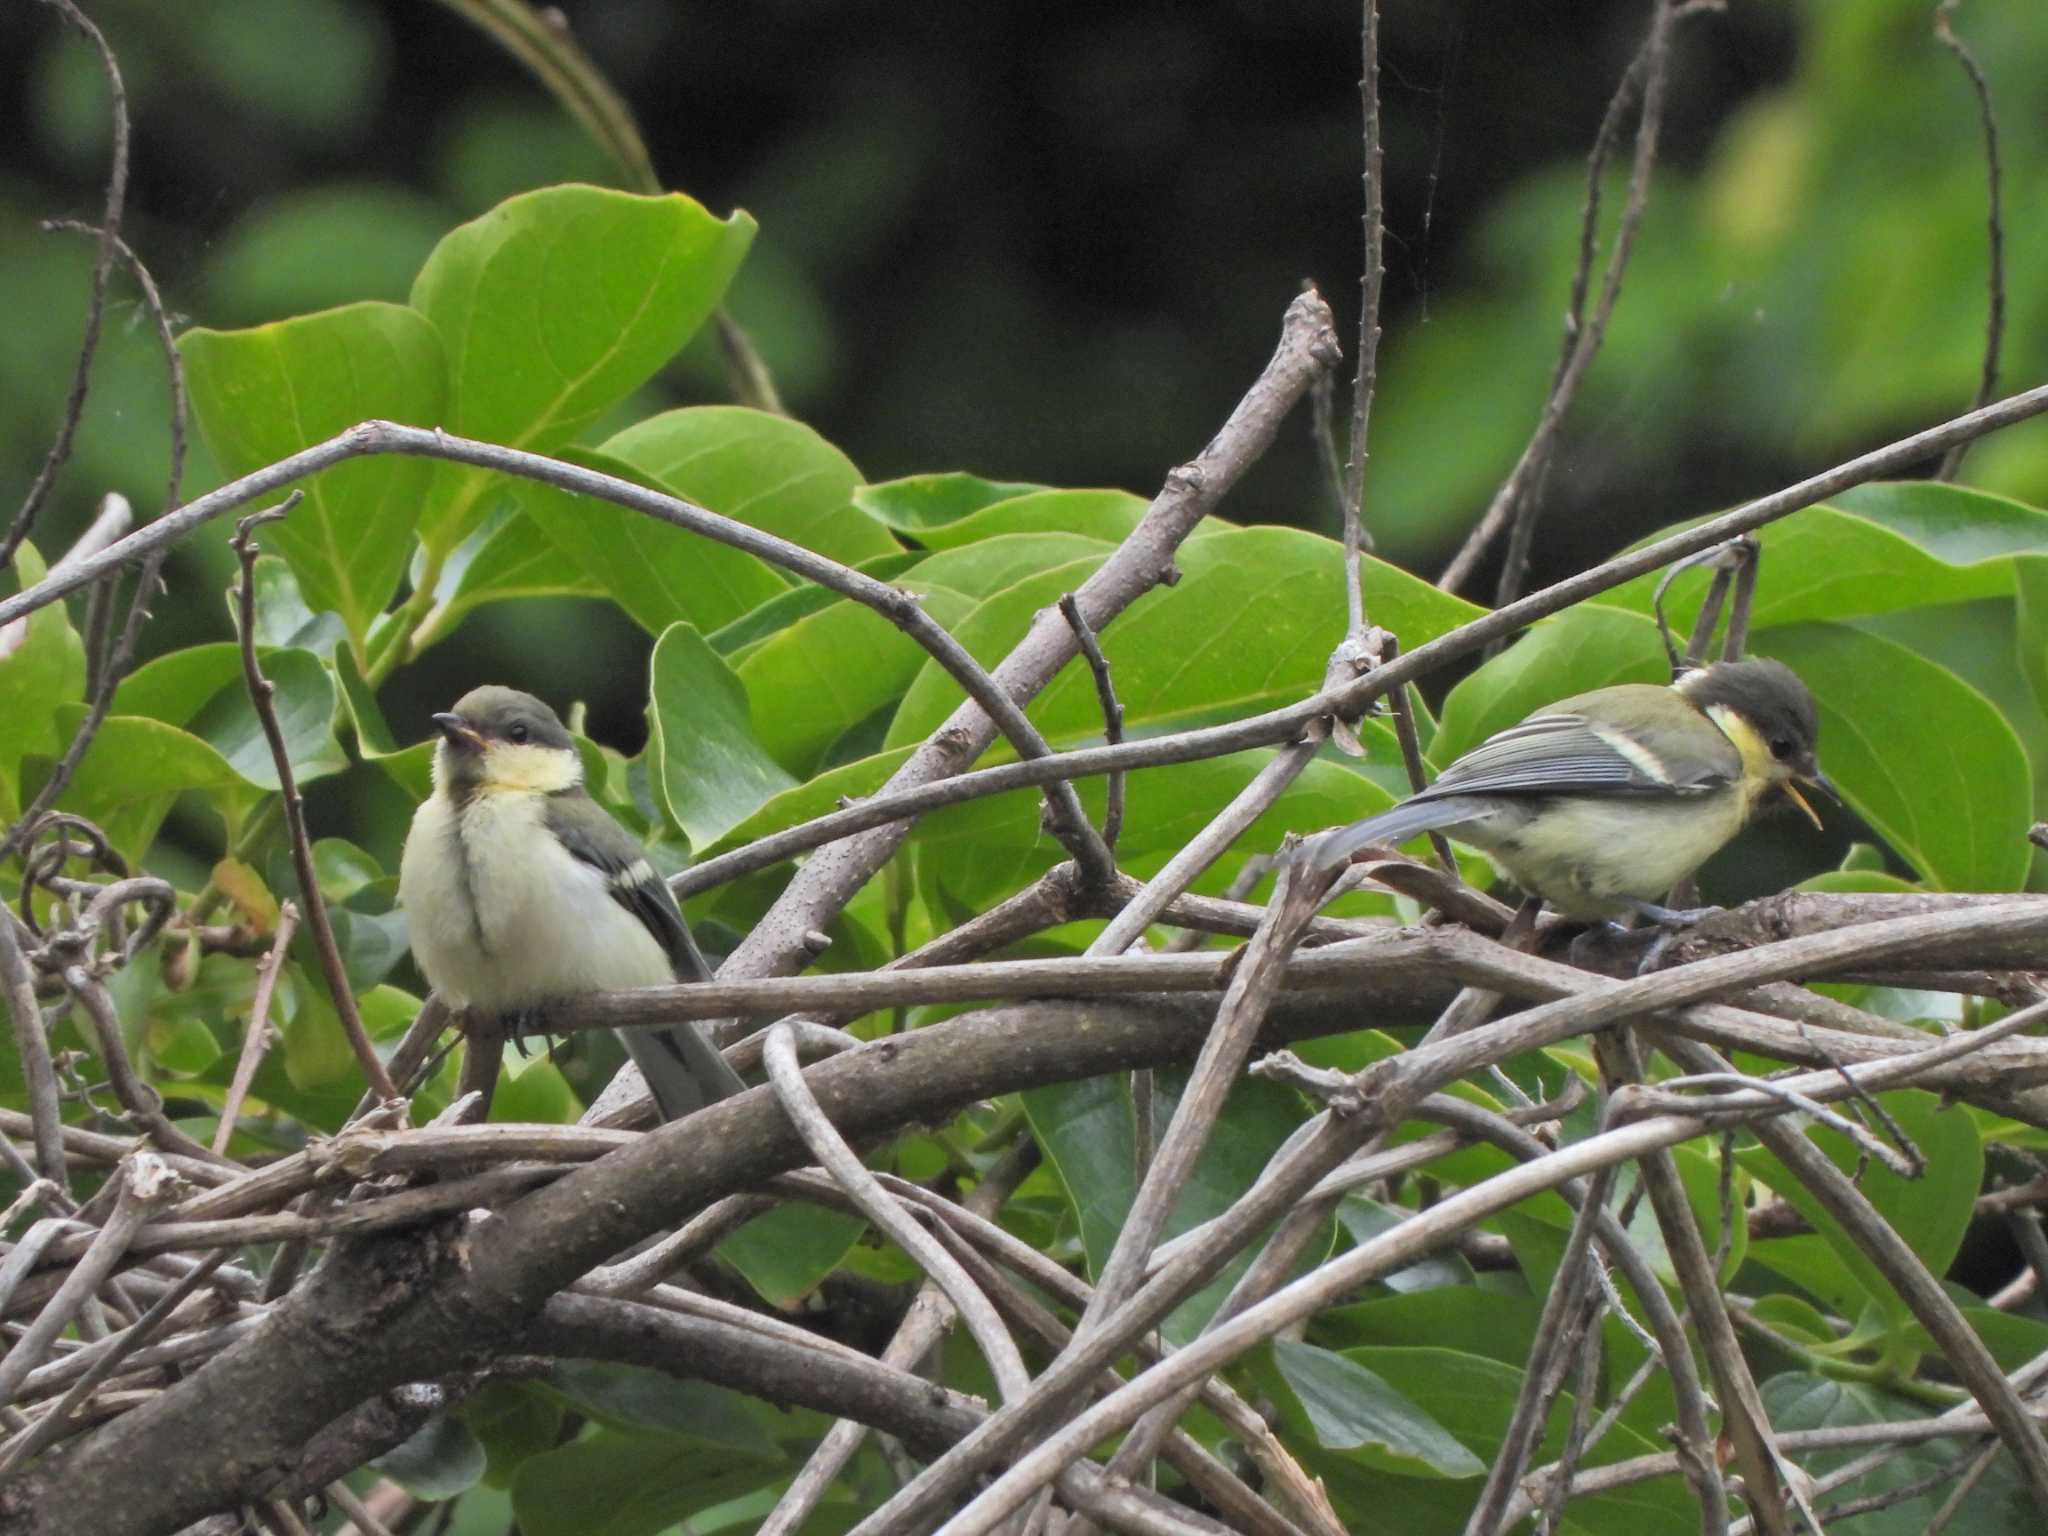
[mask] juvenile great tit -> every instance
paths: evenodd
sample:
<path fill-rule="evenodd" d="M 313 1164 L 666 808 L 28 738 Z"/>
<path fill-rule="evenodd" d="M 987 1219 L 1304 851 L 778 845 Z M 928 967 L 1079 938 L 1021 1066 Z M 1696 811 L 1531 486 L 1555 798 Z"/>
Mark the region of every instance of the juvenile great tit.
<path fill-rule="evenodd" d="M 1609 918 L 1630 912 L 1660 920 L 1680 916 L 1654 903 L 1717 852 L 1773 795 L 1783 795 L 1820 826 L 1798 784 L 1834 792 L 1815 760 L 1816 718 L 1812 695 L 1792 670 L 1773 660 L 1754 659 L 1694 668 L 1668 687 L 1626 683 L 1563 699 L 1486 740 L 1451 763 L 1431 786 L 1385 812 L 1319 836 L 1303 853 L 1320 870 L 1336 869 L 1361 847 L 1397 844 L 1424 832 L 1440 831 L 1487 854 L 1513 882 L 1570 917 Z"/>
<path fill-rule="evenodd" d="M 710 979 L 711 973 L 669 889 L 636 842 L 584 789 L 581 756 L 554 711 L 529 693 L 488 685 L 466 694 L 451 711 L 432 717 L 442 737 L 433 754 L 433 791 L 415 813 L 401 859 L 399 898 L 408 915 L 412 951 L 425 978 L 447 1002 L 506 1016 L 573 994 Z M 618 1032 L 667 1120 L 743 1090 L 744 1084 L 694 1024 Z"/>

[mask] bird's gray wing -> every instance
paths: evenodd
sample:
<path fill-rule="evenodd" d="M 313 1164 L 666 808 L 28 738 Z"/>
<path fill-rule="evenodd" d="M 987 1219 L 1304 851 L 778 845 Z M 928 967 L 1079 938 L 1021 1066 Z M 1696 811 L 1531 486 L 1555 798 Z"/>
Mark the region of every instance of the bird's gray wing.
<path fill-rule="evenodd" d="M 649 862 L 637 841 L 581 790 L 550 796 L 546 811 L 547 825 L 571 857 L 603 873 L 609 896 L 646 927 L 667 952 L 678 981 L 710 981 L 712 973 L 665 881 Z M 745 1084 L 693 1022 L 617 1032 L 644 1076 L 665 1120 L 674 1119 L 744 1089 Z"/>
<path fill-rule="evenodd" d="M 1534 716 L 1485 740 L 1450 764 L 1420 798 L 1498 794 L 1535 796 L 1554 794 L 1637 796 L 1707 794 L 1732 782 L 1740 772 L 1740 761 L 1731 743 L 1725 759 L 1675 775 L 1659 755 L 1578 714 L 1558 713 Z"/>

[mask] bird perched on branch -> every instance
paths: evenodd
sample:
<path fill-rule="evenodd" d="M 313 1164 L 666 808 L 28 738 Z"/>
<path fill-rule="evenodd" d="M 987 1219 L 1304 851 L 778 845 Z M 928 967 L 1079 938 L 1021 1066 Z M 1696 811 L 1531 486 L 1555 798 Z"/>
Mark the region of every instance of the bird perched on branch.
<path fill-rule="evenodd" d="M 1631 912 L 1661 921 L 1686 917 L 1655 903 L 1693 873 L 1775 796 L 1787 799 L 1820 825 L 1799 784 L 1835 794 L 1815 759 L 1817 724 L 1812 696 L 1797 675 L 1775 660 L 1750 659 L 1689 670 L 1668 687 L 1625 683 L 1564 699 L 1489 738 L 1458 758 L 1426 789 L 1377 816 L 1322 834 L 1303 851 L 1315 868 L 1333 871 L 1363 847 L 1396 844 L 1422 833 L 1440 831 L 1487 854 L 1513 882 L 1571 917 L 1608 918 Z"/>
<path fill-rule="evenodd" d="M 433 757 L 434 789 L 415 814 L 401 860 L 399 898 L 407 912 L 413 953 L 427 980 L 447 1002 L 509 1017 L 572 994 L 710 979 L 711 973 L 667 885 L 651 865 L 639 843 L 587 794 L 579 752 L 554 711 L 529 693 L 488 685 L 466 694 L 451 711 L 433 716 L 441 737 Z M 618 1031 L 666 1119 L 676 1119 L 745 1086 L 693 1023 Z"/>

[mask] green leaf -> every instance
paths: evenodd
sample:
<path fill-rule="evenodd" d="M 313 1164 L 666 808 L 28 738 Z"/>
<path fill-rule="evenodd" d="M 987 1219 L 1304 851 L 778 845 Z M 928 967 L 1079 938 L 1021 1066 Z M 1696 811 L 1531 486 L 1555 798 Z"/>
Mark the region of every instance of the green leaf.
<path fill-rule="evenodd" d="M 1933 887 L 1946 890 L 2005 891 L 2021 888 L 2030 858 L 2025 836 L 2032 814 L 2032 773 L 2020 742 L 1995 707 L 1955 675 L 1903 647 L 1847 626 L 1799 624 L 1759 635 L 1757 650 L 1789 664 L 1811 688 L 1819 710 L 1819 758 L 1852 807 Z M 1931 794 L 1930 786 L 1968 785 L 1968 794 Z"/>
<path fill-rule="evenodd" d="M 854 503 L 878 522 L 936 548 L 928 535 L 985 507 L 1045 488 L 1027 483 L 991 481 L 966 472 L 925 473 L 863 486 L 854 491 Z"/>
<path fill-rule="evenodd" d="M 453 628 L 470 611 L 489 602 L 540 597 L 603 597 L 604 588 L 577 567 L 539 526 L 519 509 L 516 499 L 510 494 L 494 502 L 478 528 L 448 555 L 440 570 L 434 607 L 414 640 L 421 647 Z M 424 578 L 423 561 L 415 561 L 414 580 Z"/>
<path fill-rule="evenodd" d="M 1320 687 L 1331 651 L 1342 636 L 1345 609 L 1341 549 L 1333 540 L 1291 529 L 1264 527 L 1230 530 L 1192 541 L 1177 556 L 1183 579 L 1140 598 L 1100 636 L 1131 734 L 1248 714 L 1294 700 Z M 1409 649 L 1474 617 L 1481 611 L 1377 560 L 1362 563 L 1366 606 L 1373 621 L 1394 631 Z M 1036 613 L 1085 579 L 1086 570 L 1064 565 L 1017 582 L 984 602 L 957 627 L 959 641 L 985 665 L 999 660 L 1028 629 Z M 1078 657 L 1042 692 L 1029 713 L 1049 741 L 1061 746 L 1101 735 L 1101 714 L 1092 678 Z M 912 685 L 888 733 L 888 746 L 920 741 L 941 723 L 961 699 L 960 687 L 932 662 Z M 942 575 L 943 553 L 917 568 L 917 576 L 964 590 L 972 588 Z M 964 557 L 986 547 L 978 545 L 954 553 Z"/>
<path fill-rule="evenodd" d="M 652 664 L 650 766 L 657 797 L 667 818 L 689 839 L 693 849 L 702 849 L 748 817 L 772 797 L 796 784 L 753 739 L 746 689 L 693 626 L 678 623 L 665 631 L 656 645 Z"/>
<path fill-rule="evenodd" d="M 275 761 L 245 684 L 238 644 L 219 642 L 174 651 L 134 671 L 116 689 L 112 707 L 122 714 L 144 716 L 184 728 L 214 747 L 243 781 L 266 791 L 280 788 Z M 345 770 L 349 763 L 332 731 L 338 693 L 332 675 L 313 652 L 293 649 L 265 653 L 259 649 L 258 660 L 273 689 L 272 702 L 296 778 L 302 783 Z"/>
<path fill-rule="evenodd" d="M 1879 1095 L 1879 1103 L 1926 1159 L 1926 1170 L 1918 1180 L 1905 1180 L 1874 1160 L 1858 1174 L 1859 1154 L 1845 1139 L 1822 1127 L 1803 1131 L 1842 1171 L 1855 1177 L 1863 1194 L 1933 1273 L 1944 1274 L 1955 1257 L 1972 1216 L 1972 1205 L 1982 1177 L 1984 1156 L 1976 1127 L 1966 1114 L 1944 1108 L 1934 1096 L 1917 1090 Z M 1901 1328 L 1911 1316 L 1904 1302 L 1872 1262 L 1806 1188 L 1775 1156 L 1759 1146 L 1737 1153 L 1742 1167 L 1797 1208 L 1832 1252 L 1841 1270 Z M 1759 1244 L 1755 1255 L 1766 1263 L 1765 1251 L 1777 1244 Z"/>
<path fill-rule="evenodd" d="M 512 1505 L 521 1536 L 653 1536 L 696 1514 L 747 1493 L 773 1476 L 781 1463 L 738 1456 L 730 1447 L 680 1435 L 599 1430 L 527 1460 L 512 1478 Z"/>
<path fill-rule="evenodd" d="M 754 647 L 789 625 L 844 600 L 834 591 L 805 581 L 781 593 L 707 636 L 718 652 L 738 666 Z M 905 550 L 858 563 L 855 569 L 879 581 L 892 582 L 925 558 L 921 551 Z"/>
<path fill-rule="evenodd" d="M 1301 1405 L 1320 1445 L 1328 1449 L 1369 1451 L 1369 1461 L 1404 1475 L 1466 1479 L 1482 1475 L 1486 1465 L 1455 1439 L 1437 1420 L 1370 1370 L 1345 1355 L 1279 1337 L 1272 1344 L 1275 1365 Z"/>
<path fill-rule="evenodd" d="M 718 1246 L 718 1255 L 739 1270 L 762 1298 L 776 1308 L 788 1310 L 803 1302 L 846 1258 L 866 1229 L 863 1221 L 848 1214 L 791 1203 L 779 1205 L 754 1218 Z"/>
<path fill-rule="evenodd" d="M 1119 490 L 1035 489 L 977 509 L 969 515 L 926 529 L 917 536 L 929 549 L 940 550 L 961 547 L 993 537 L 1022 533 L 1067 532 L 1119 544 L 1136 526 L 1149 504 L 1144 498 Z M 1209 536 L 1226 525 L 1204 525 L 1201 536 Z"/>
<path fill-rule="evenodd" d="M 2048 713 L 2048 558 L 2034 557 L 2014 561 L 2017 611 L 2017 647 L 2019 670 L 2033 691 L 2037 705 L 2044 713 Z"/>
<path fill-rule="evenodd" d="M 1591 605 L 1582 605 L 1535 625 L 1524 637 L 1461 681 L 1446 698 L 1429 758 L 1440 768 L 1489 736 L 1516 723 L 1535 710 L 1564 697 L 1623 682 L 1668 683 L 1670 672 L 1653 623 L 1637 616 Z"/>
<path fill-rule="evenodd" d="M 735 1393 L 702 1381 L 680 1379 L 658 1370 L 603 1361 L 557 1360 L 547 1380 L 571 1406 L 600 1423 L 616 1429 L 683 1433 L 742 1455 L 770 1461 L 778 1455 L 774 1444 L 753 1421 Z"/>
<path fill-rule="evenodd" d="M 442 238 L 412 286 L 411 305 L 434 324 L 447 348 L 449 389 L 443 424 L 460 435 L 550 454 L 653 376 L 709 318 L 752 240 L 755 222 L 741 211 L 721 221 L 685 195 L 645 197 L 588 186 L 551 187 L 513 198 Z M 421 520 L 421 536 L 435 551 L 451 550 L 474 528 L 485 474 L 442 465 Z"/>
<path fill-rule="evenodd" d="M 586 576 L 649 632 L 658 635 L 674 622 L 690 622 L 706 632 L 727 624 L 789 590 L 784 577 L 751 556 L 602 499 L 574 496 L 534 482 L 523 482 L 511 491 L 515 502 L 557 548 L 583 569 Z M 650 484 L 650 477 L 636 467 L 596 451 L 570 449 L 561 454 L 572 462 L 636 483 Z"/>
<path fill-rule="evenodd" d="M 1135 1120 L 1127 1075 L 1115 1074 L 1026 1092 L 1021 1098 L 1036 1137 L 1056 1171 L 1073 1209 L 1092 1274 L 1108 1259 L 1136 1191 Z M 1263 1080 L 1246 1078 L 1234 1085 L 1215 1135 L 1209 1139 L 1167 1225 L 1168 1237 L 1222 1214 L 1251 1183 L 1303 1118 L 1297 1096 Z M 1167 1318 L 1161 1329 L 1167 1340 L 1180 1345 L 1196 1335 L 1252 1259 L 1247 1251 Z M 1154 1123 L 1162 1135 L 1186 1087 L 1186 1072 L 1163 1070 L 1155 1074 Z"/>
<path fill-rule="evenodd" d="M 1972 1454 L 1973 1444 L 1957 1437 L 1900 1445 L 1867 1474 L 1834 1489 L 1831 1498 L 1866 1500 L 1916 1484 L 1929 1484 L 1923 1492 L 1888 1503 L 1849 1522 L 1830 1522 L 1830 1529 L 1854 1530 L 1855 1536 L 1923 1536 L 1956 1488 L 1952 1478 L 1938 1475 Z M 1858 1427 L 1917 1419 L 1926 1415 L 1926 1404 L 1863 1384 L 1792 1371 L 1767 1379 L 1759 1388 L 1772 1427 L 1784 1431 Z M 1998 1457 L 1962 1500 L 1948 1529 L 1976 1536 L 2030 1536 L 2040 1528 L 2039 1512 L 2007 1457 Z M 1817 1450 L 1801 1458 L 1801 1465 L 1817 1477 L 1862 1457 L 1865 1448 L 1854 1446 L 1836 1450 Z"/>
<path fill-rule="evenodd" d="M 725 851 L 777 831 L 811 820 L 836 808 L 842 799 L 863 797 L 874 793 L 909 755 L 909 749 L 898 749 L 839 765 L 773 797 L 715 843 L 696 851 L 701 857 Z"/>
<path fill-rule="evenodd" d="M 844 599 L 779 630 L 748 652 L 735 668 L 752 702 L 755 735 L 769 755 L 795 775 L 809 774 L 843 733 L 899 698 L 928 659 L 923 646 L 868 607 Z M 907 581 L 898 584 L 917 594 L 926 613 L 943 627 L 957 625 L 974 605 L 964 594 Z"/>
<path fill-rule="evenodd" d="M 390 775 L 415 803 L 424 799 L 431 790 L 432 741 L 421 741 L 402 748 L 396 743 L 373 691 L 349 652 L 337 653 L 334 672 L 355 731 L 358 754 Z"/>
<path fill-rule="evenodd" d="M 57 805 L 98 824 L 114 848 L 133 864 L 141 861 L 176 798 L 186 790 L 219 791 L 242 786 L 246 782 L 213 747 L 196 736 L 153 719 L 111 714 L 102 724 Z M 49 761 L 36 757 L 24 765 L 23 796 L 29 799 L 48 778 Z M 59 711 L 59 733 L 76 732 L 86 713 L 82 706 L 66 706 Z"/>
<path fill-rule="evenodd" d="M 1040 830 L 1035 790 L 988 797 L 931 813 L 914 825 L 921 874 L 937 884 L 962 914 L 980 910 L 1064 857 L 1059 845 Z M 1270 750 L 1255 750 L 1130 776 L 1125 823 L 1119 846 L 1120 861 L 1133 873 L 1150 873 L 1242 791 L 1271 759 Z M 1304 831 L 1355 820 L 1387 808 L 1393 800 L 1386 790 L 1336 761 L 1314 760 L 1196 884 L 1200 892 L 1220 891 L 1250 854 L 1272 852 L 1287 831 Z M 1106 795 L 1106 779 L 1076 781 L 1084 807 L 1099 823 Z"/>
<path fill-rule="evenodd" d="M 402 1443 L 369 1463 L 417 1498 L 435 1501 L 450 1499 L 475 1485 L 483 1474 L 485 1462 L 484 1448 L 464 1425 L 449 1416 L 437 1414 Z"/>
<path fill-rule="evenodd" d="M 314 612 L 305 600 L 300 587 L 287 562 L 278 556 L 262 555 L 254 562 L 256 638 L 260 649 L 302 648 L 327 659 L 347 636 L 340 616 L 330 611 Z M 239 628 L 234 616 L 234 597 L 231 589 L 227 596 L 231 627 Z"/>
<path fill-rule="evenodd" d="M 507 1488 L 519 1465 L 556 1445 L 565 1413 L 559 1399 L 538 1385 L 525 1382 L 489 1382 L 465 1400 L 458 1411 L 460 1419 L 486 1451 L 487 1464 L 481 1480 L 491 1488 Z"/>
<path fill-rule="evenodd" d="M 193 407 L 209 449 L 225 477 L 242 476 L 369 418 L 384 418 L 428 427 L 444 423 L 447 371 L 436 329 L 412 309 L 390 304 L 360 303 L 240 331 L 190 330 L 179 341 Z M 340 463 L 304 483 L 305 501 L 262 533 L 263 544 L 283 554 L 311 609 L 338 612 L 359 654 L 371 623 L 393 597 L 409 558 L 413 530 L 434 468 L 427 460 L 387 454 Z"/>
<path fill-rule="evenodd" d="M 1066 532 L 1002 535 L 962 548 L 930 554 L 914 567 L 916 580 L 985 599 L 1032 576 L 1059 568 L 1072 568 L 1075 586 L 1102 560 L 1114 551 L 1114 546 L 1106 541 Z"/>
<path fill-rule="evenodd" d="M 789 417 L 736 406 L 702 406 L 669 411 L 630 426 L 604 442 L 603 452 L 645 474 L 659 488 L 846 565 L 899 551 L 900 546 L 888 530 L 854 505 L 851 497 L 862 477 L 847 457 L 808 426 Z"/>
<path fill-rule="evenodd" d="M 69 741 L 58 732 L 59 709 L 83 701 L 86 678 L 83 643 L 71 624 L 64 603 L 53 602 L 0 629 L 0 695 L 7 703 L 0 711 L 0 822 L 11 822 L 27 797 L 20 794 L 21 761 L 29 755 L 59 757 Z M 47 568 L 32 544 L 24 542 L 13 557 L 17 591 L 27 589 L 44 578 Z"/>
<path fill-rule="evenodd" d="M 2015 502 L 1937 481 L 1872 484 L 1759 529 L 1762 556 L 1750 614 L 1752 631 L 1789 624 L 1846 619 L 2011 594 L 2015 552 L 2048 550 L 2048 516 Z M 1682 644 L 1713 574 L 1697 568 L 1678 575 L 1667 594 L 1665 610 Z M 1665 573 L 1660 569 L 1598 596 L 1596 602 L 1649 614 L 1652 594 Z M 1690 525 L 1677 525 L 1638 543 L 1650 542 Z"/>

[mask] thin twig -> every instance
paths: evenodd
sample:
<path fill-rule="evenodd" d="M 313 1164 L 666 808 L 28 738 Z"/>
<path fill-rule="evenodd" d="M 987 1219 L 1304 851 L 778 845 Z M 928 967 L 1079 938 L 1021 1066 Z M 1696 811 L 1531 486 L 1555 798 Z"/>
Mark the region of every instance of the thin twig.
<path fill-rule="evenodd" d="M 84 413 L 92 365 L 102 330 L 107 293 L 124 211 L 129 169 L 130 128 L 124 84 L 117 60 L 98 27 L 70 0 L 43 0 L 84 36 L 96 53 L 110 93 L 111 153 L 107 192 L 102 214 L 84 331 L 65 409 L 56 435 L 21 506 L 0 543 L 0 568 L 11 562 L 22 541 L 26 540 L 70 452 Z"/>
<path fill-rule="evenodd" d="M 126 1113 L 145 1126 L 152 1140 L 166 1153 L 234 1166 L 176 1126 L 164 1111 L 162 1095 L 137 1074 L 130 1060 L 115 1006 L 104 983 L 85 965 L 67 965 L 63 973 L 64 982 L 90 1022 L 111 1087 Z"/>
<path fill-rule="evenodd" d="M 1104 740 L 1113 747 L 1123 740 L 1124 712 L 1115 690 L 1109 666 L 1094 632 L 1081 613 L 1075 595 L 1070 592 L 1061 597 L 1058 607 L 1071 628 L 1093 679 L 1104 719 Z M 1121 772 L 1111 772 L 1107 786 L 1102 835 L 1105 844 L 1113 853 L 1119 836 L 1124 815 L 1125 779 Z"/>
<path fill-rule="evenodd" d="M 1961 0 L 1942 0 L 1934 14 L 1933 29 L 1937 40 L 1955 56 L 1967 78 L 1978 103 L 1984 138 L 1987 179 L 1987 306 L 1986 337 L 1979 384 L 1975 399 L 1982 404 L 1996 392 L 2005 318 L 2005 290 L 2002 215 L 2002 177 L 1999 133 L 1987 77 L 1971 49 L 1954 33 L 1950 16 Z M 1968 444 L 1958 444 L 1945 454 L 1934 476 L 1938 480 L 1953 480 L 1959 472 Z"/>
<path fill-rule="evenodd" d="M 1565 352 L 1531 438 L 1477 526 L 1438 581 L 1443 590 L 1454 591 L 1464 584 L 1501 530 L 1511 522 L 1533 530 L 1533 519 L 1525 509 L 1535 484 L 1549 460 L 1564 419 L 1603 340 L 1605 328 L 1617 299 L 1636 231 L 1646 205 L 1661 116 L 1672 9 L 1670 0 L 1654 0 L 1650 33 L 1622 78 L 1589 158 L 1589 192 L 1581 224 L 1580 267 L 1573 284 L 1574 306 L 1566 313 Z M 1598 185 L 1621 115 L 1640 87 L 1642 95 L 1628 197 L 1614 237 L 1600 295 L 1590 316 L 1582 321 L 1577 306 L 1582 302 L 1597 219 Z M 1526 559 L 1530 533 L 1516 539 L 1503 570 L 1498 602 L 1502 607 L 1514 600 L 1522 578 L 1517 556 Z"/>
<path fill-rule="evenodd" d="M 840 1419 L 823 1438 L 760 1527 L 757 1536 L 792 1536 L 805 1523 L 840 1471 L 866 1438 L 867 1426 L 854 1419 Z M 914 1371 L 958 1315 L 935 1278 L 927 1278 L 879 1359 L 884 1366 Z M 983 1177 L 964 1205 L 974 1214 L 991 1220 L 1038 1161 L 1037 1144 L 1026 1134 Z"/>
<path fill-rule="evenodd" d="M 133 1237 L 156 1209 L 172 1200 L 176 1192 L 176 1175 L 164 1162 L 148 1152 L 136 1152 L 118 1174 L 118 1192 L 114 1209 L 55 1293 L 0 1363 L 0 1403 L 13 1400 L 25 1379 L 126 1254 Z"/>
<path fill-rule="evenodd" d="M 1361 551 L 1368 543 L 1362 516 L 1370 414 L 1376 381 L 1377 348 L 1380 337 L 1380 300 L 1383 277 L 1383 171 L 1378 93 L 1378 0 L 1365 0 L 1362 7 L 1360 92 L 1364 157 L 1363 178 L 1363 210 L 1364 260 L 1361 278 L 1361 307 L 1343 502 L 1343 538 L 1347 602 L 1347 635 L 1361 637 L 1368 622 L 1363 607 L 1360 567 Z"/>
<path fill-rule="evenodd" d="M 263 675 L 257 655 L 253 566 L 259 553 L 253 535 L 259 526 L 285 517 L 303 496 L 295 490 L 279 506 L 241 518 L 231 543 L 239 562 L 241 574 L 235 589 L 241 660 L 246 687 L 266 738 L 278 778 L 295 870 L 330 997 L 350 1046 L 369 1086 L 384 1100 L 401 1097 L 362 1022 L 318 884 L 304 810 L 288 748 L 272 702 L 274 687 Z"/>
<path fill-rule="evenodd" d="M 0 908 L 0 985 L 7 1002 L 17 1054 L 23 1072 L 38 1174 L 69 1194 L 68 1171 L 63 1151 L 61 1109 L 54 1068 L 40 1008 L 36 999 L 33 977 L 22 951 L 13 914 Z"/>
<path fill-rule="evenodd" d="M 45 1411 L 33 1427 L 0 1449 L 0 1473 L 20 1464 L 76 1427 L 70 1417 L 105 1379 L 160 1331 L 183 1303 L 230 1255 L 225 1248 L 202 1258 L 183 1278 L 166 1290 L 134 1324 L 106 1342 L 100 1354 L 57 1403 Z"/>
<path fill-rule="evenodd" d="M 1029 1388 L 1030 1378 L 1019 1352 L 992 1305 L 948 1253 L 898 1206 L 832 1125 L 805 1084 L 791 1032 L 779 1026 L 769 1036 L 763 1059 L 779 1102 L 818 1161 L 848 1193 L 872 1223 L 891 1238 L 944 1291 L 980 1349 L 1006 1401 L 1019 1397 Z"/>
<path fill-rule="evenodd" d="M 212 1146 L 214 1152 L 225 1154 L 233 1133 L 236 1119 L 263 1057 L 275 1035 L 269 1024 L 270 1002 L 299 920 L 298 906 L 288 899 L 280 904 L 272 945 L 258 971 L 254 995 L 247 1016 L 244 1041 L 227 1094 L 224 1098 Z"/>
<path fill-rule="evenodd" d="M 99 599 L 99 616 L 92 626 L 92 688 L 87 714 L 29 806 L 0 842 L 0 861 L 22 848 L 70 782 L 108 714 L 115 689 L 134 659 L 143 624 L 152 616 L 151 605 L 162 586 L 161 573 L 170 553 L 170 540 L 152 544 L 145 553 L 119 637 L 109 648 L 102 630 L 110 621 L 114 588 L 122 562 L 103 558 L 136 536 L 131 534 L 93 553 L 81 555 L 75 546 L 76 566 L 95 566 L 90 582 Z M 187 400 L 181 359 L 161 295 L 149 271 L 131 249 L 116 236 L 113 249 L 131 272 L 153 324 L 165 364 L 169 402 L 169 438 L 164 505 L 166 515 L 179 504 L 186 451 Z M 48 228 L 98 235 L 89 227 L 58 220 Z M 53 566 L 45 579 L 68 574 Z"/>

